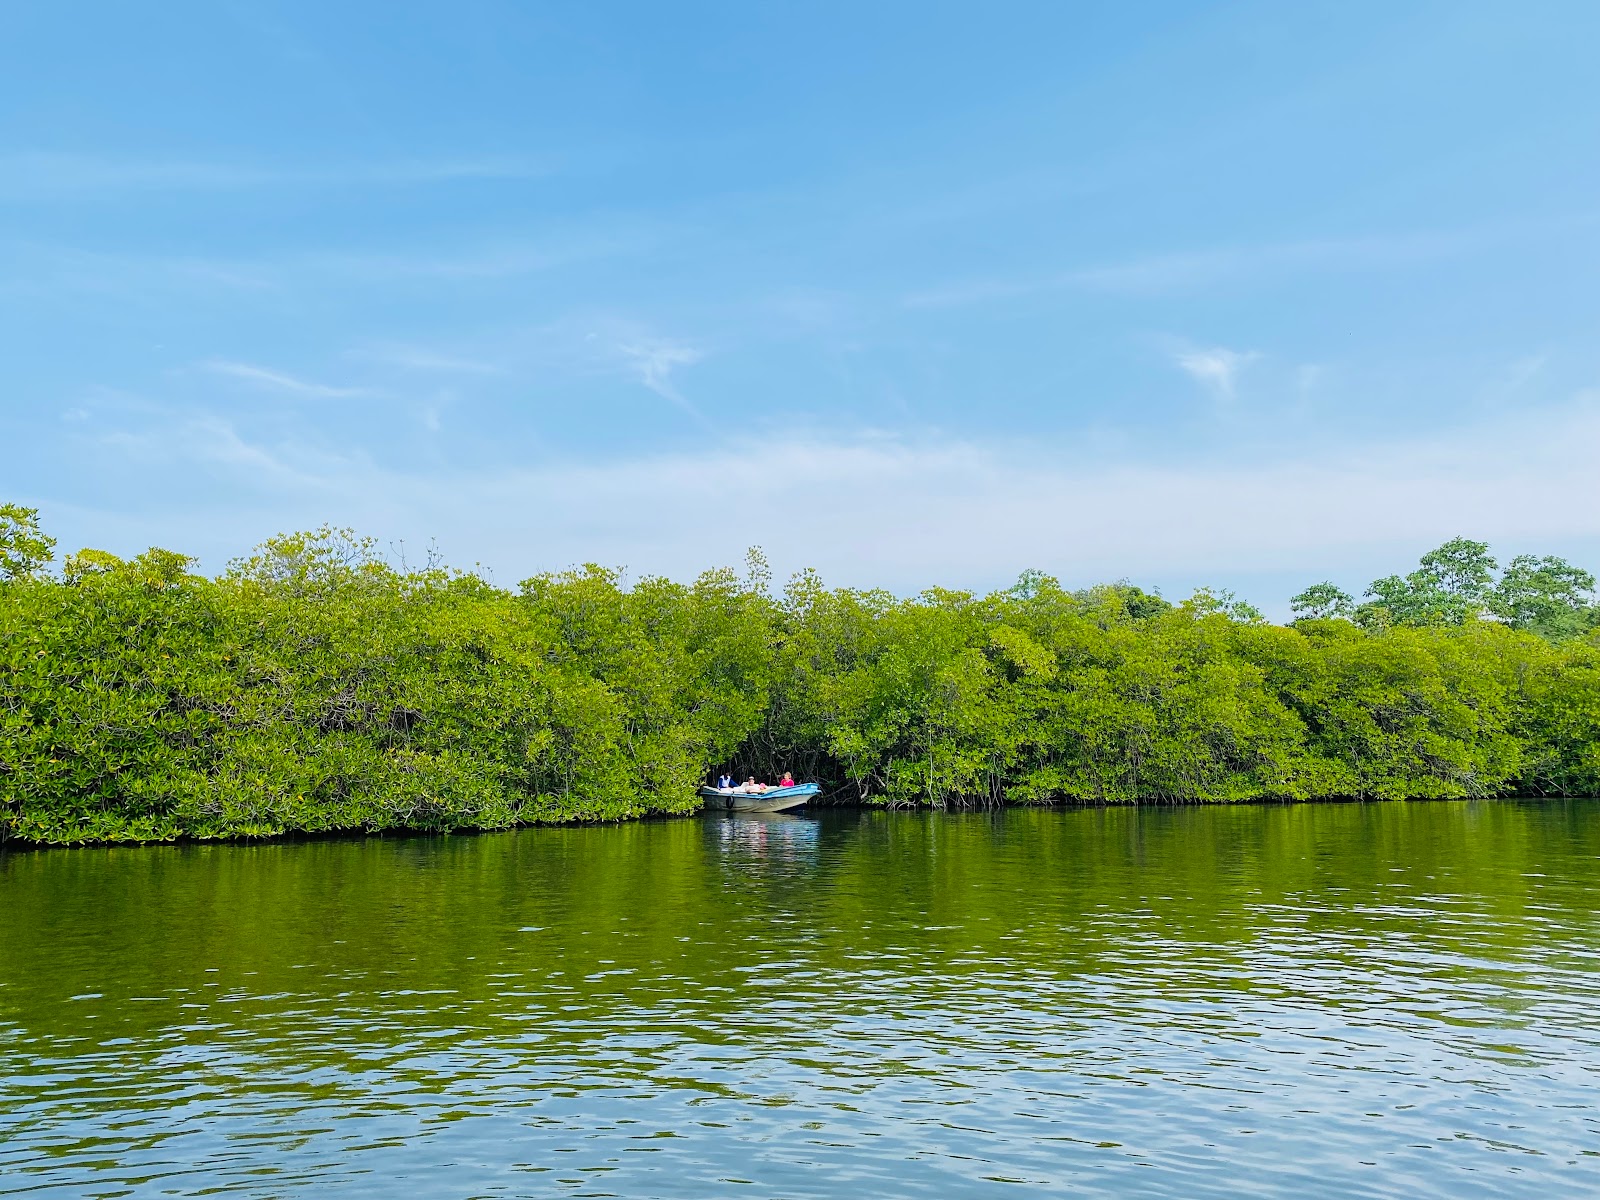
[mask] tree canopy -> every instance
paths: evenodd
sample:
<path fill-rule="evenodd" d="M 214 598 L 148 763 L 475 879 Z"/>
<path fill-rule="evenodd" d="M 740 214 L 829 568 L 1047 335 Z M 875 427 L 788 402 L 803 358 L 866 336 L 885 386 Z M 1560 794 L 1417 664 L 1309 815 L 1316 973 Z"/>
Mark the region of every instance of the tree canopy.
<path fill-rule="evenodd" d="M 775 595 L 762 557 L 685 582 L 625 576 L 600 564 L 532 577 L 511 590 L 429 559 L 420 569 L 387 561 L 369 538 L 333 528 L 274 537 L 212 579 L 184 555 L 156 548 L 129 559 L 86 548 L 50 572 L 54 547 L 29 508 L 4 507 L 0 523 L 0 839 L 65 842 L 268 836 L 340 830 L 497 828 L 538 821 L 606 820 L 695 809 L 697 785 L 720 768 L 772 777 L 786 769 L 823 783 L 830 798 L 894 805 L 1434 797 L 1593 792 L 1600 786 L 1600 658 L 1591 575 L 1556 558 L 1519 555 L 1501 572 L 1484 544 L 1458 538 L 1426 556 L 1410 575 L 1376 581 L 1362 605 L 1328 582 L 1294 597 L 1295 622 L 1276 626 L 1228 593 L 1203 590 L 1177 605 L 1125 582 L 1073 590 L 1039 570 L 988 596 L 934 588 L 910 598 L 878 590 L 831 589 L 805 571 Z"/>
<path fill-rule="evenodd" d="M 1366 591 L 1367 602 L 1361 604 L 1329 581 L 1312 585 L 1291 599 L 1291 610 L 1302 619 L 1351 618 L 1368 629 L 1395 626 L 1430 628 L 1462 625 L 1472 620 L 1493 620 L 1556 641 L 1582 636 L 1600 624 L 1600 607 L 1595 604 L 1595 575 L 1554 556 L 1517 555 L 1501 573 L 1486 544 L 1458 536 L 1422 556 L 1418 568 L 1404 576 L 1392 575 L 1374 581 Z"/>
<path fill-rule="evenodd" d="M 27 578 L 39 572 L 53 560 L 55 541 L 41 532 L 38 522 L 38 510 L 14 504 L 0 504 L 0 581 Z"/>

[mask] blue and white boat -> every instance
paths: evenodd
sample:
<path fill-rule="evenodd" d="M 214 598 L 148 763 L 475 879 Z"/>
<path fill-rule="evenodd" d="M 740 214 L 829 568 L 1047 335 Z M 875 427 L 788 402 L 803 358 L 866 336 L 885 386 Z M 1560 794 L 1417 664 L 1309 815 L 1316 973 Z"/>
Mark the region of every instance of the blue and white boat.
<path fill-rule="evenodd" d="M 747 792 L 737 788 L 721 789 L 703 785 L 699 790 L 705 809 L 739 812 L 779 812 L 803 806 L 814 796 L 820 793 L 820 785 L 812 782 L 783 787 L 771 787 L 759 792 Z"/>

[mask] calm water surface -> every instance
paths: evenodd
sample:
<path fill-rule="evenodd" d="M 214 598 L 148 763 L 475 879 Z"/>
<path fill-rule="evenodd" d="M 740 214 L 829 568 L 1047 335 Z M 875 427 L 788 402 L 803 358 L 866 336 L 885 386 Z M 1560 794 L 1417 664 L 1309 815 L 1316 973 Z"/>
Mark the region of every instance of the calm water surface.
<path fill-rule="evenodd" d="M 1028 1191 L 1126 1196 L 1577 1196 L 1600 1191 L 1600 802 L 1160 809 L 947 815 L 829 813 L 818 819 L 706 819 L 449 838 L 378 839 L 277 845 L 64 850 L 0 855 L 0 1196 L 1009 1196 Z"/>

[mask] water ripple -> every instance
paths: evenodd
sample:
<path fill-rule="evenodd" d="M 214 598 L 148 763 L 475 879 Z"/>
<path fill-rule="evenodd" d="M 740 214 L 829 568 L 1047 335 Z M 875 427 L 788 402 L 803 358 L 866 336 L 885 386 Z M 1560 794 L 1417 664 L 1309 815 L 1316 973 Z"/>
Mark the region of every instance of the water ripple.
<path fill-rule="evenodd" d="M 1600 1192 L 1599 881 L 1600 803 L 926 815 L 838 814 L 802 821 L 710 820 L 463 837 L 0 856 L 0 909 L 12 915 L 0 961 L 0 1195 L 73 1196 L 662 1196 L 1012 1195 L 1018 1188 L 1112 1196 L 1562 1196 Z"/>

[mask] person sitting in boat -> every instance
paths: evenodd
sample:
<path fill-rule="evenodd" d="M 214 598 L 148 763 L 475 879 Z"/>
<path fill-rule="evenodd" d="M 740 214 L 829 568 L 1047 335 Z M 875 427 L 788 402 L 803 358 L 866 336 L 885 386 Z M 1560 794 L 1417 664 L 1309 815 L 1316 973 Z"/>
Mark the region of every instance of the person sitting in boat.
<path fill-rule="evenodd" d="M 734 787 L 733 781 L 731 775 L 724 773 L 719 778 L 717 785 L 718 791 L 732 791 Z"/>
<path fill-rule="evenodd" d="M 792 773 L 786 770 L 778 786 L 786 788 L 796 786 Z"/>
<path fill-rule="evenodd" d="M 767 785 L 757 782 L 752 774 L 738 790 L 745 793 L 760 793 L 768 790 Z"/>

